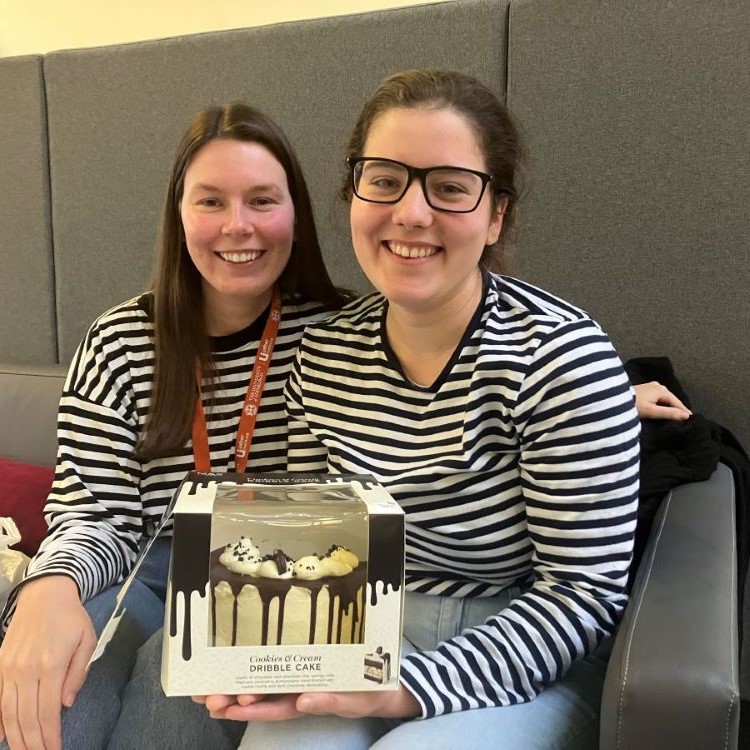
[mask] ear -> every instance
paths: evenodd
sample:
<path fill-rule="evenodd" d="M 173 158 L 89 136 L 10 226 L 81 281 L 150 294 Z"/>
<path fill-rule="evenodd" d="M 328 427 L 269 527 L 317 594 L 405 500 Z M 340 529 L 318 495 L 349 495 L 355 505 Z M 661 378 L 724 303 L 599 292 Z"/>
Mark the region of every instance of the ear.
<path fill-rule="evenodd" d="M 496 206 L 492 210 L 487 232 L 486 246 L 492 245 L 498 241 L 502 227 L 505 213 L 508 203 L 508 195 L 502 195 Z"/>

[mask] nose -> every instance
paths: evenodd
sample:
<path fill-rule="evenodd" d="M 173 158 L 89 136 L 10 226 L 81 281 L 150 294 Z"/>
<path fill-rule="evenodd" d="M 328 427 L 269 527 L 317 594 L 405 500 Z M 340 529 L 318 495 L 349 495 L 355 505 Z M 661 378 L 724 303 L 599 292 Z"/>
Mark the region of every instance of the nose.
<path fill-rule="evenodd" d="M 231 204 L 227 209 L 224 223 L 222 227 L 222 232 L 226 235 L 247 235 L 252 233 L 254 229 L 251 211 L 243 204 Z"/>
<path fill-rule="evenodd" d="M 406 226 L 427 226 L 433 222 L 433 212 L 426 200 L 420 181 L 415 177 L 398 203 L 394 204 L 393 211 L 393 219 L 394 223 Z"/>

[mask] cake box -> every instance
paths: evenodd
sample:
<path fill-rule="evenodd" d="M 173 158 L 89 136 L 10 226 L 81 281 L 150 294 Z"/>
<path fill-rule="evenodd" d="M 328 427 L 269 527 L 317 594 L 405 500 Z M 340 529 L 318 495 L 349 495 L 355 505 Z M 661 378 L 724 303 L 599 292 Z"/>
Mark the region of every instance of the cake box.
<path fill-rule="evenodd" d="M 374 478 L 366 475 L 238 474 L 189 473 L 178 488 L 171 508 L 174 526 L 166 604 L 162 656 L 162 686 L 168 696 L 218 694 L 397 689 L 402 626 L 404 559 L 404 517 L 402 509 Z"/>

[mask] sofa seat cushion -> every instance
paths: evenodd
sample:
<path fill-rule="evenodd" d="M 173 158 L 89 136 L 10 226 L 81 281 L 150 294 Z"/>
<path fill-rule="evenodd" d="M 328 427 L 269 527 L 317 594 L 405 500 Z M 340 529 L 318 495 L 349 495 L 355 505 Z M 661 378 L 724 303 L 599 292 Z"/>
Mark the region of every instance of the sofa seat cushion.
<path fill-rule="evenodd" d="M 47 525 L 43 516 L 43 510 L 54 476 L 54 468 L 33 465 L 0 457 L 0 516 L 13 518 L 21 534 L 21 541 L 13 547 L 30 556 L 34 555 L 47 531 Z"/>

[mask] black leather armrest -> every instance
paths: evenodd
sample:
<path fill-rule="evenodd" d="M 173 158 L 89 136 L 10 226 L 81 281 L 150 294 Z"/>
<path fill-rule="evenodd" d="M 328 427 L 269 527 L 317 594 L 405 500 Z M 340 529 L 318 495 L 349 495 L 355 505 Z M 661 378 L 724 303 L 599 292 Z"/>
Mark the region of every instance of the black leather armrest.
<path fill-rule="evenodd" d="M 630 601 L 616 637 L 604 685 L 600 732 L 600 750 L 731 750 L 738 746 L 739 702 L 735 493 L 732 472 L 721 463 L 708 481 L 679 486 L 664 499 L 634 583 Z"/>

